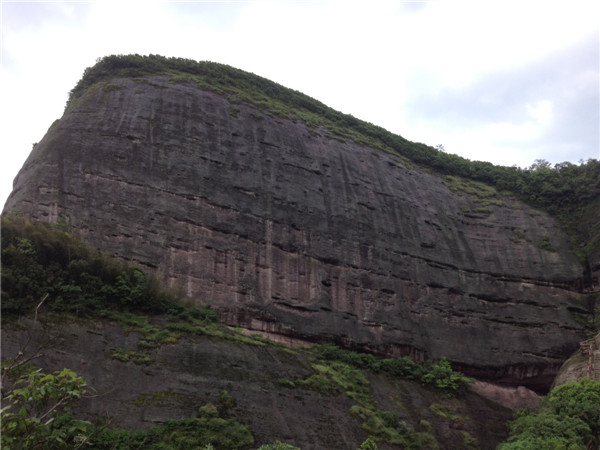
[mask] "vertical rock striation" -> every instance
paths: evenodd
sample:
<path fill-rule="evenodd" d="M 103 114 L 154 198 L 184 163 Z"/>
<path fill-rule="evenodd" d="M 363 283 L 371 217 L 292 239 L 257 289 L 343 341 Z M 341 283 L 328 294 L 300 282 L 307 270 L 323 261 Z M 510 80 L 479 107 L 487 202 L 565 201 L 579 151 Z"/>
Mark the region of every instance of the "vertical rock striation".
<path fill-rule="evenodd" d="M 310 340 L 328 340 L 389 355 L 410 355 L 416 358 L 447 358 L 458 367 L 475 376 L 542 389 L 549 386 L 558 368 L 582 338 L 581 327 L 572 314 L 587 312 L 577 293 L 583 270 L 564 235 L 550 217 L 515 200 L 495 194 L 483 197 L 477 194 L 486 187 L 432 173 L 392 155 L 349 141 L 331 138 L 324 130 L 311 128 L 304 123 L 267 114 L 190 83 L 170 83 L 168 76 L 149 76 L 142 79 L 113 79 L 110 89 L 97 84 L 74 102 L 34 149 L 18 175 L 4 211 L 22 213 L 37 220 L 66 221 L 79 236 L 103 249 L 154 271 L 200 303 L 214 304 L 228 324 Z"/>

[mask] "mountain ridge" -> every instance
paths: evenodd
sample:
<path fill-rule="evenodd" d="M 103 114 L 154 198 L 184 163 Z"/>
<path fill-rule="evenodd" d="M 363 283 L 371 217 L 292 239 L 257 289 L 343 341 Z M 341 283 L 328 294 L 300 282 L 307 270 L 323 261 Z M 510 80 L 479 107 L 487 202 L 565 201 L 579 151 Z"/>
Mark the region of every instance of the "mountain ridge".
<path fill-rule="evenodd" d="M 304 339 L 335 342 L 347 346 L 398 356 L 409 354 L 418 359 L 446 357 L 470 375 L 546 390 L 559 366 L 585 334 L 577 316 L 592 317 L 590 305 L 578 298 L 592 279 L 575 253 L 572 242 L 553 219 L 488 186 L 451 175 L 431 173 L 401 155 L 359 142 L 342 131 L 279 111 L 257 106 L 224 91 L 225 81 L 206 91 L 196 79 L 177 74 L 145 75 L 130 64 L 138 57 L 111 57 L 101 61 L 81 79 L 94 81 L 74 91 L 65 113 L 33 151 L 18 177 L 5 208 L 39 220 L 68 222 L 76 233 L 103 249 L 155 271 L 167 282 L 180 284 L 187 295 L 216 306 L 228 324 Z M 94 79 L 92 75 L 110 63 L 124 63 L 131 76 L 116 79 L 114 68 Z M 476 350 L 467 351 L 462 339 L 465 333 L 483 336 Z M 490 366 L 489 351 L 502 356 Z M 440 159 L 451 157 L 433 149 Z"/>
<path fill-rule="evenodd" d="M 544 160 L 537 160 L 529 169 L 496 166 L 488 162 L 472 161 L 453 154 L 449 154 L 427 145 L 411 142 L 380 127 L 332 109 L 317 100 L 264 78 L 223 64 L 178 58 L 167 58 L 157 55 L 142 56 L 137 55 L 112 55 L 98 59 L 95 65 L 86 69 L 81 79 L 70 93 L 67 108 L 87 89 L 102 82 L 110 84 L 109 80 L 120 76 L 137 77 L 148 75 L 169 75 L 171 83 L 188 82 L 224 95 L 233 103 L 244 103 L 255 107 L 268 116 L 304 121 L 309 127 L 322 126 L 330 139 L 349 140 L 379 149 L 432 169 L 443 175 L 458 176 L 486 183 L 500 191 L 510 192 L 526 203 L 545 210 L 559 219 L 576 247 L 578 256 L 586 268 L 584 282 L 588 286 L 597 285 L 600 268 L 600 216 L 596 213 L 600 208 L 600 161 L 592 159 L 575 164 L 564 162 L 552 166 Z"/>

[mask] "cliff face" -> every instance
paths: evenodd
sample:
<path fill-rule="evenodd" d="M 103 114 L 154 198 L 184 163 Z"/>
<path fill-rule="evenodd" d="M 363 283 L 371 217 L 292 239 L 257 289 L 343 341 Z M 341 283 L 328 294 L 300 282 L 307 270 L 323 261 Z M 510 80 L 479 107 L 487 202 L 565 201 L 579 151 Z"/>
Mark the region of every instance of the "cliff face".
<path fill-rule="evenodd" d="M 70 368 L 85 379 L 94 390 L 93 394 L 83 399 L 73 413 L 75 417 L 93 420 L 110 418 L 112 424 L 128 430 L 136 430 L 154 427 L 168 420 L 195 417 L 202 406 L 211 403 L 221 407 L 221 392 L 226 391 L 234 400 L 223 416 L 235 419 L 249 427 L 256 441 L 252 448 L 279 440 L 290 442 L 304 450 L 339 449 L 357 449 L 370 433 L 361 427 L 364 420 L 351 412 L 351 407 L 358 404 L 343 392 L 326 395 L 313 390 L 280 383 L 280 379 L 295 380 L 304 378 L 314 373 L 308 357 L 299 352 L 276 346 L 233 343 L 205 336 L 188 337 L 176 343 L 144 351 L 153 362 L 143 364 L 111 358 L 116 350 L 140 351 L 140 334 L 126 331 L 114 323 L 96 321 L 83 324 L 50 321 L 34 325 L 27 320 L 27 329 L 10 325 L 2 327 L 2 358 L 15 357 L 21 350 L 27 358 L 42 348 L 43 357 L 32 361 L 48 372 Z M 493 449 L 507 437 L 507 423 L 513 412 L 469 390 L 458 398 L 450 399 L 415 382 L 365 371 L 368 393 L 376 409 L 397 415 L 403 429 L 427 433 L 444 449 L 469 448 Z M 405 447 L 380 442 L 377 447 L 383 450 Z M 412 448 L 439 448 L 434 446 L 422 444 Z"/>
<path fill-rule="evenodd" d="M 468 374 L 507 383 L 547 389 L 559 367 L 583 338 L 573 313 L 587 313 L 576 291 L 583 272 L 565 237 L 550 217 L 517 201 L 500 196 L 481 185 L 438 176 L 389 154 L 327 135 L 325 131 L 240 104 L 233 104 L 225 97 L 186 83 L 171 83 L 165 75 L 142 79 L 116 79 L 104 87 L 94 86 L 73 103 L 32 152 L 17 178 L 3 212 L 19 212 L 37 220 L 67 221 L 75 233 L 104 250 L 155 271 L 198 302 L 214 305 L 228 324 L 310 340 L 329 340 L 390 355 L 448 359 Z"/>

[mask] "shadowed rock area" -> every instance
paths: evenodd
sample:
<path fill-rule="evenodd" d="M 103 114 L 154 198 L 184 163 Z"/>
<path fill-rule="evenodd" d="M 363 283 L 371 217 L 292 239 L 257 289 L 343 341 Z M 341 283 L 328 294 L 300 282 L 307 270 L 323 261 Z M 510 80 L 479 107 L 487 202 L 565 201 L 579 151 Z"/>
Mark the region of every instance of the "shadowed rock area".
<path fill-rule="evenodd" d="M 576 349 L 584 334 L 573 313 L 589 313 L 578 298 L 584 270 L 557 224 L 546 214 L 496 192 L 479 195 L 486 187 L 452 177 L 443 177 L 393 155 L 334 136 L 301 121 L 276 116 L 189 83 L 172 83 L 169 76 L 112 79 L 110 86 L 95 85 L 75 100 L 36 146 L 17 177 L 3 212 L 17 212 L 39 221 L 66 222 L 77 235 L 100 248 L 156 272 L 198 302 L 213 305 L 230 325 L 311 341 L 333 341 L 348 347 L 394 356 L 409 355 L 417 359 L 446 357 L 464 373 L 503 384 L 522 385 L 541 391 L 548 389 L 562 362 Z"/>

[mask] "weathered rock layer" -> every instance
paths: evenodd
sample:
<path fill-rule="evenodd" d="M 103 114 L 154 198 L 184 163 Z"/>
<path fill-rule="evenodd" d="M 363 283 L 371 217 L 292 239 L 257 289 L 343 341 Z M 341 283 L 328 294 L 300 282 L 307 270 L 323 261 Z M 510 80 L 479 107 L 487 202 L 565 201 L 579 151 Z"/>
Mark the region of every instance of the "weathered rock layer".
<path fill-rule="evenodd" d="M 170 419 L 182 419 L 196 416 L 199 408 L 208 403 L 220 405 L 221 392 L 226 391 L 235 401 L 223 416 L 234 418 L 250 428 L 256 440 L 255 447 L 278 440 L 290 442 L 304 450 L 339 449 L 356 449 L 370 434 L 361 427 L 362 420 L 349 410 L 356 403 L 344 393 L 327 396 L 313 390 L 291 387 L 278 381 L 302 379 L 314 373 L 307 358 L 282 348 L 226 342 L 205 336 L 189 336 L 175 343 L 144 351 L 154 361 L 148 364 L 120 361 L 112 356 L 116 350 L 139 351 L 140 334 L 125 331 L 115 324 L 104 322 L 89 322 L 84 325 L 73 323 L 38 323 L 35 329 L 30 321 L 26 321 L 27 327 L 2 326 L 2 358 L 16 357 L 22 351 L 26 359 L 41 348 L 44 356 L 31 361 L 49 373 L 67 366 L 84 378 L 93 389 L 93 395 L 86 396 L 73 412 L 75 417 L 91 420 L 110 418 L 111 423 L 125 429 L 136 430 L 159 425 Z M 466 436 L 476 439 L 481 449 L 493 449 L 508 436 L 506 423 L 512 415 L 511 411 L 470 390 L 457 398 L 449 399 L 418 383 L 369 372 L 367 378 L 372 398 L 378 409 L 395 413 L 407 429 L 427 430 L 434 436 L 442 449 L 464 448 Z M 399 445 L 377 443 L 379 449 L 398 449 Z"/>
<path fill-rule="evenodd" d="M 5 206 L 5 212 L 19 212 L 38 220 L 67 221 L 73 231 L 104 250 L 151 269 L 197 301 L 214 305 L 229 324 L 311 340 L 334 340 L 345 345 L 393 355 L 434 358 L 446 357 L 469 374 L 502 382 L 547 389 L 559 367 L 583 337 L 573 313 L 587 313 L 576 292 L 583 271 L 566 238 L 549 216 L 514 200 L 499 196 L 482 199 L 473 190 L 389 155 L 353 142 L 330 139 L 322 130 L 309 128 L 306 124 L 266 114 L 248 106 L 231 104 L 225 97 L 190 84 L 170 84 L 168 77 L 154 76 L 143 80 L 113 79 L 111 89 L 93 88 L 73 103 L 32 152 L 15 181 L 14 189 Z"/>

